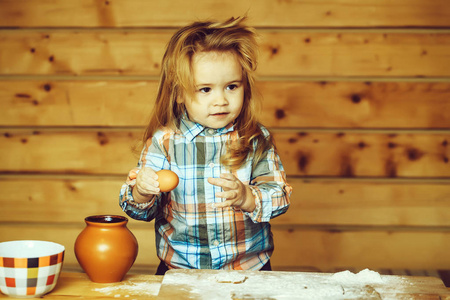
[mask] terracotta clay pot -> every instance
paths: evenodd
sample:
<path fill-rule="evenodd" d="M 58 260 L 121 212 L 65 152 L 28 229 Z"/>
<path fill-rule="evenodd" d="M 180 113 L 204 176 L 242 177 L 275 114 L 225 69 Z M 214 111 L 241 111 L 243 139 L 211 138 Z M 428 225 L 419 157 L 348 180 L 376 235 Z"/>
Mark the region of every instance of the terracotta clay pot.
<path fill-rule="evenodd" d="M 136 258 L 138 251 L 138 244 L 136 238 L 126 226 L 128 219 L 122 216 L 108 215 L 98 215 L 96 216 L 90 216 L 84 219 L 87 225 L 77 238 L 74 249 L 76 257 L 80 265 L 93 282 L 104 283 L 118 282 L 122 280 L 133 264 Z"/>

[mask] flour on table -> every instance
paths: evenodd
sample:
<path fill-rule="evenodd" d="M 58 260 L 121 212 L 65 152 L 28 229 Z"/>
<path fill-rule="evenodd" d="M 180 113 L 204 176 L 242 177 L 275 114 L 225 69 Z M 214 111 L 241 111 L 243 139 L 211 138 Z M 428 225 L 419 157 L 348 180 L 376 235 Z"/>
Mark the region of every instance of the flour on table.
<path fill-rule="evenodd" d="M 256 299 L 277 299 L 281 300 L 288 299 L 322 300 L 335 299 L 354 299 L 347 296 L 344 298 L 345 291 L 339 283 L 331 281 L 323 277 L 317 278 L 323 282 L 316 282 L 314 279 L 309 278 L 308 274 L 276 272 L 278 273 L 255 271 L 246 271 L 248 272 L 222 270 L 218 272 L 211 271 L 203 273 L 198 273 L 192 272 L 190 277 L 189 271 L 183 271 L 167 273 L 163 280 L 163 287 L 158 297 L 165 296 L 165 299 L 172 299 L 176 295 L 171 293 L 176 285 L 180 289 L 186 290 L 189 296 L 187 298 L 206 300 Z M 323 281 L 328 283 L 324 289 Z M 171 287 L 169 290 L 164 287 Z"/>
<path fill-rule="evenodd" d="M 383 283 L 383 279 L 379 273 L 368 269 L 365 269 L 356 274 L 347 270 L 347 271 L 340 272 L 336 273 L 331 276 L 331 279 L 336 281 L 342 284 L 360 284 L 379 283 Z"/>
<path fill-rule="evenodd" d="M 233 272 L 228 272 L 224 273 L 221 273 L 217 274 L 213 277 L 212 278 L 215 282 L 222 283 L 230 283 L 237 284 L 245 282 L 245 281 L 247 278 L 245 275 Z"/>
<path fill-rule="evenodd" d="M 161 283 L 149 282 L 136 282 L 126 281 L 128 282 L 123 282 L 119 285 L 112 286 L 101 288 L 94 289 L 94 291 L 100 292 L 109 295 L 114 295 L 116 298 L 121 296 L 121 294 L 117 294 L 119 291 L 128 294 L 123 297 L 130 297 L 130 295 L 149 295 L 154 296 L 158 295 L 160 287 L 161 287 Z"/>
<path fill-rule="evenodd" d="M 161 289 L 158 296 L 162 299 L 176 299 L 180 295 L 175 291 L 184 290 L 184 299 L 215 300 L 249 299 L 300 300 L 348 300 L 352 299 L 377 300 L 382 299 L 383 294 L 387 289 L 391 294 L 393 286 L 401 292 L 400 281 L 395 277 L 388 278 L 366 268 L 357 274 L 347 271 L 332 274 L 328 273 L 288 272 L 272 272 L 225 270 L 171 270 L 164 276 Z"/>

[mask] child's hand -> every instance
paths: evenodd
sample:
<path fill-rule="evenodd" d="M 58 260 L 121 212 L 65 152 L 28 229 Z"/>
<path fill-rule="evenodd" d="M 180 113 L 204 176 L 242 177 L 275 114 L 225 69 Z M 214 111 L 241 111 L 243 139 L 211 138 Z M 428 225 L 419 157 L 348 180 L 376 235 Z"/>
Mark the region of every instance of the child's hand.
<path fill-rule="evenodd" d="M 155 195 L 160 193 L 159 182 L 157 181 L 158 177 L 154 170 L 148 167 L 143 167 L 139 172 L 136 179 L 136 183 L 133 189 L 133 197 L 135 202 L 141 203 L 150 201 L 153 197 Z"/>
<path fill-rule="evenodd" d="M 216 193 L 216 197 L 225 198 L 225 200 L 221 203 L 216 203 L 215 206 L 217 208 L 232 207 L 237 207 L 244 211 L 250 212 L 254 210 L 255 208 L 254 198 L 250 188 L 246 185 L 245 185 L 237 178 L 233 174 L 227 173 L 222 173 L 220 178 L 208 178 L 208 182 L 212 184 L 223 188 L 223 192 Z"/>

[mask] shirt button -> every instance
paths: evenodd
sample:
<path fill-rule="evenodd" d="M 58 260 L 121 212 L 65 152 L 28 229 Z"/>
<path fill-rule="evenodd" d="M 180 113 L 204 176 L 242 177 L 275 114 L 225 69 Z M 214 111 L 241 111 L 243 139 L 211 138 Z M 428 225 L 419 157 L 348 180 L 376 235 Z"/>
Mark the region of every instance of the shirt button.
<path fill-rule="evenodd" d="M 214 246 L 219 246 L 219 241 L 218 240 L 214 240 L 213 243 Z"/>
<path fill-rule="evenodd" d="M 209 165 L 210 168 L 214 168 L 215 164 L 211 162 Z"/>
<path fill-rule="evenodd" d="M 211 128 L 210 128 L 207 130 L 208 134 L 213 135 L 215 134 L 215 130 Z"/>

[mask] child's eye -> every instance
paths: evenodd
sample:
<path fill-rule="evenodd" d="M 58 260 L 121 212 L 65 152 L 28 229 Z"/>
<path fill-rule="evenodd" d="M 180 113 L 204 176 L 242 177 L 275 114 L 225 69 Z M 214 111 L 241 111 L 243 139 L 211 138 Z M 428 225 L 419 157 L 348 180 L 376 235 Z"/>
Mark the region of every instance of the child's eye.
<path fill-rule="evenodd" d="M 211 91 L 211 88 L 209 87 L 203 87 L 205 88 L 200 88 L 199 91 L 203 93 L 207 93 Z"/>
<path fill-rule="evenodd" d="M 230 84 L 232 85 L 228 85 L 227 88 L 229 90 L 234 90 L 239 87 L 237 86 L 239 85 L 234 84 Z"/>

